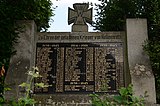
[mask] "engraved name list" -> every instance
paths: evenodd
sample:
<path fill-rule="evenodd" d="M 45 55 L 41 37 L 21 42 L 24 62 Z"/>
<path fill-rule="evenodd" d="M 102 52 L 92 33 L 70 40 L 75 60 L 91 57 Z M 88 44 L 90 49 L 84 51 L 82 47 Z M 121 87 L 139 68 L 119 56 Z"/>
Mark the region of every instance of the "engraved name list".
<path fill-rule="evenodd" d="M 116 93 L 118 89 L 122 86 L 124 86 L 123 77 L 123 43 L 121 42 L 99 43 L 101 42 L 95 43 L 97 42 L 91 43 L 82 42 L 80 43 L 37 43 L 36 52 L 36 66 L 40 68 L 39 69 L 40 73 L 43 77 L 35 79 L 35 82 L 42 82 L 52 86 L 50 86 L 46 88 L 41 88 L 35 87 L 34 90 L 35 93 L 79 93 L 96 92 L 100 93 L 101 92 Z"/>

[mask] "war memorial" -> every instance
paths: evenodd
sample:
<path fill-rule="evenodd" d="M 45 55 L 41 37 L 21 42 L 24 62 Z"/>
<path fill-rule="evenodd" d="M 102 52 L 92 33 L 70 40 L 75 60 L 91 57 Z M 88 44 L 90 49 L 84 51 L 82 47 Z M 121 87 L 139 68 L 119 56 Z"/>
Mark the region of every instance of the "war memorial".
<path fill-rule="evenodd" d="M 68 24 L 72 24 L 72 32 L 36 32 L 36 26 L 34 21 L 19 21 L 17 24 L 25 26 L 23 33 L 20 33 L 19 43 L 15 47 L 17 50 L 17 54 L 11 59 L 11 63 L 10 68 L 7 74 L 6 83 L 11 85 L 12 90 L 5 94 L 7 98 L 13 97 L 17 98 L 23 95 L 22 89 L 18 85 L 25 81 L 29 79 L 25 73 L 34 66 L 36 66 L 39 68 L 39 72 L 42 77 L 34 80 L 34 83 L 38 82 L 42 82 L 51 86 L 45 88 L 33 87 L 33 96 L 38 102 L 39 106 L 90 106 L 90 98 L 88 95 L 92 93 L 105 94 L 113 95 L 118 93 L 118 90 L 122 87 L 127 87 L 131 83 L 136 96 L 144 95 L 145 91 L 149 95 L 146 99 L 148 102 L 153 104 L 156 103 L 155 85 L 154 78 L 150 65 L 149 57 L 145 54 L 143 50 L 142 45 L 147 38 L 147 23 L 146 19 L 126 19 L 126 31 L 98 32 L 88 32 L 88 24 L 92 24 L 92 8 L 89 8 L 89 5 L 85 3 L 77 3 L 73 5 L 73 9 L 68 7 Z M 140 66 L 144 66 L 142 70 Z"/>

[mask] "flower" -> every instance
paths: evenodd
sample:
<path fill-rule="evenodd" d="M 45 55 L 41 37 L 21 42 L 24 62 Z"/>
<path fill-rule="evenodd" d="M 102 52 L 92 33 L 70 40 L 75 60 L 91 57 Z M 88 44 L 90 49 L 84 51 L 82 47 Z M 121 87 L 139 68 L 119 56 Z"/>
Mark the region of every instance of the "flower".
<path fill-rule="evenodd" d="M 3 64 L 0 72 L 0 77 L 4 76 L 5 72 L 5 69 Z"/>
<path fill-rule="evenodd" d="M 35 70 L 38 71 L 39 70 L 37 66 L 32 68 Z"/>

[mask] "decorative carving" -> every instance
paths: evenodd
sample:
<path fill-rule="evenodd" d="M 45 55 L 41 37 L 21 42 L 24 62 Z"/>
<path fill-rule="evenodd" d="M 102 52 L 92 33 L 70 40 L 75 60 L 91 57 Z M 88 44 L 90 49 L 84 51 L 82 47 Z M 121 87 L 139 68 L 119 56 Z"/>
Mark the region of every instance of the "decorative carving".
<path fill-rule="evenodd" d="M 74 23 L 74 25 L 86 25 L 86 23 L 92 24 L 92 8 L 88 9 L 89 8 L 89 4 L 85 3 L 76 3 L 72 5 L 74 6 L 73 7 L 74 9 L 69 8 L 68 20 L 68 24 Z"/>

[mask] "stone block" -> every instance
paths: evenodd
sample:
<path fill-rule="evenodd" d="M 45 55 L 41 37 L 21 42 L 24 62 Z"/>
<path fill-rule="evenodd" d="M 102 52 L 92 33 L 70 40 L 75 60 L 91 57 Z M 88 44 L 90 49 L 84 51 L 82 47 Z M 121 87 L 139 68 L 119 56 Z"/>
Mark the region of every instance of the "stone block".
<path fill-rule="evenodd" d="M 23 96 L 24 92 L 24 89 L 20 88 L 19 85 L 20 84 L 27 81 L 27 76 L 26 72 L 33 66 L 34 66 L 34 47 L 35 43 L 34 38 L 36 30 L 36 27 L 34 21 L 17 21 L 16 25 L 20 26 L 22 29 L 21 33 L 19 33 L 19 36 L 18 43 L 14 44 L 16 45 L 14 46 L 17 52 L 15 53 L 17 54 L 12 57 L 11 57 L 9 69 L 8 68 L 7 75 L 5 80 L 5 84 L 9 86 L 11 89 L 11 91 L 7 91 L 5 94 L 5 98 L 9 99 L 13 98 L 16 99 L 22 96 Z M 21 92 L 22 90 L 23 92 Z"/>
<path fill-rule="evenodd" d="M 154 76 L 152 72 L 150 63 L 149 56 L 147 56 L 143 50 L 142 44 L 143 46 L 144 41 L 148 39 L 147 28 L 147 20 L 145 19 L 127 19 L 127 24 L 126 22 L 127 30 L 127 42 L 128 56 L 128 60 L 129 68 L 131 75 L 131 83 L 133 84 L 133 88 L 135 93 L 135 96 L 144 96 L 144 94 L 146 91 L 148 96 L 149 95 L 146 99 L 148 102 L 152 103 L 156 103 L 156 99 L 155 84 Z"/>
<path fill-rule="evenodd" d="M 72 28 L 72 32 L 88 32 L 88 26 L 86 25 L 73 25 Z"/>

